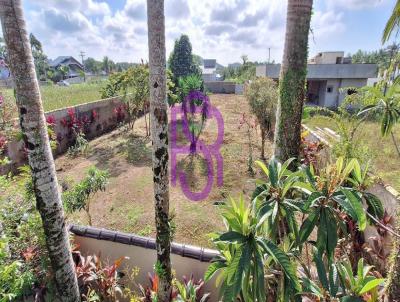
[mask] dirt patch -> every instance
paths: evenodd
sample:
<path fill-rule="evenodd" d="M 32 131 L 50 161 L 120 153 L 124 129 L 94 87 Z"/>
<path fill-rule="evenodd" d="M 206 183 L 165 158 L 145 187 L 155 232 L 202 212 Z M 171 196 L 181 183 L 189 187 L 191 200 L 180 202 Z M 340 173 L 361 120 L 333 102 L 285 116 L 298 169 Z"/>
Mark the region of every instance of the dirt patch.
<path fill-rule="evenodd" d="M 94 226 L 135 233 L 146 236 L 155 236 L 154 219 L 152 172 L 151 165 L 151 140 L 145 136 L 144 117 L 136 122 L 134 131 L 119 129 L 90 142 L 90 150 L 85 157 L 70 158 L 64 155 L 56 160 L 56 164 L 59 180 L 70 183 L 81 179 L 89 167 L 93 165 L 101 169 L 107 169 L 112 177 L 106 191 L 95 195 L 91 204 L 91 213 Z M 208 237 L 209 233 L 224 229 L 223 224 L 213 203 L 223 200 L 229 196 L 237 197 L 240 193 L 249 196 L 255 188 L 255 179 L 249 176 L 247 172 L 248 150 L 246 131 L 238 128 L 242 113 L 250 114 L 246 99 L 242 96 L 228 95 L 211 95 L 211 103 L 218 108 L 223 117 L 225 126 L 224 142 L 221 148 L 221 153 L 224 161 L 223 166 L 223 187 L 217 187 L 215 181 L 209 195 L 205 200 L 194 202 L 187 199 L 183 193 L 178 181 L 176 187 L 170 186 L 170 209 L 174 216 L 176 230 L 174 240 L 181 243 L 211 246 Z M 197 157 L 191 162 L 189 158 L 184 155 L 178 158 L 178 170 L 184 167 L 185 171 L 190 172 L 190 186 L 195 192 L 200 191 L 207 181 L 207 166 L 202 158 Z M 208 121 L 201 137 L 206 143 L 213 143 L 217 136 L 216 122 Z M 83 212 L 69 217 L 70 222 L 86 224 L 86 218 Z M 256 139 L 257 145 L 254 151 L 255 158 L 260 155 L 260 141 L 257 135 Z M 271 151 L 271 146 L 267 143 L 266 150 L 268 156 Z M 179 135 L 179 143 L 184 143 L 184 137 Z"/>

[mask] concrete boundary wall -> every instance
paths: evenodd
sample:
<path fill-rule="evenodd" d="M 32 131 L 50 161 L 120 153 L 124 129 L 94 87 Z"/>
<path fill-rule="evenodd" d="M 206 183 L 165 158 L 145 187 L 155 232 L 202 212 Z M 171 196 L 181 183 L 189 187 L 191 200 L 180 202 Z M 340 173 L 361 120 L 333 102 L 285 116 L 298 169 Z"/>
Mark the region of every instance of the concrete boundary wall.
<path fill-rule="evenodd" d="M 115 97 L 87 103 L 72 107 L 64 108 L 45 113 L 46 119 L 54 121 L 54 125 L 53 129 L 57 140 L 57 147 L 53 152 L 55 156 L 61 154 L 65 153 L 75 140 L 75 136 L 70 126 L 71 118 L 72 113 L 79 123 L 84 123 L 83 130 L 87 139 L 93 139 L 116 128 L 126 120 L 126 114 L 121 97 Z M 27 158 L 24 149 L 24 145 L 22 141 L 15 140 L 8 142 L 6 150 L 6 156 L 10 159 L 11 163 L 0 168 L 0 174 L 8 173 L 9 171 L 16 172 L 19 167 L 27 162 Z M 17 119 L 14 126 L 19 130 Z"/>
<path fill-rule="evenodd" d="M 139 275 L 135 278 L 135 282 L 145 286 L 149 285 L 148 273 L 153 273 L 156 260 L 156 256 L 155 239 L 136 235 L 91 227 L 71 225 L 69 230 L 74 236 L 74 242 L 79 245 L 79 249 L 83 255 L 101 255 L 101 260 L 109 263 L 121 257 L 130 257 L 122 263 L 121 271 L 129 271 L 134 268 L 140 268 Z M 217 250 L 206 249 L 194 246 L 181 244 L 173 242 L 171 246 L 171 255 L 172 267 L 178 280 L 182 280 L 183 276 L 190 277 L 192 273 L 195 279 L 204 279 L 204 274 L 213 258 L 219 254 Z M 210 301 L 218 301 L 218 294 L 219 288 L 216 287 L 215 276 L 213 279 L 206 283 L 202 293 L 211 293 Z"/>
<path fill-rule="evenodd" d="M 217 94 L 243 94 L 243 89 L 244 85 L 242 84 L 237 84 L 234 82 L 214 81 L 205 81 L 204 84 L 206 91 Z"/>

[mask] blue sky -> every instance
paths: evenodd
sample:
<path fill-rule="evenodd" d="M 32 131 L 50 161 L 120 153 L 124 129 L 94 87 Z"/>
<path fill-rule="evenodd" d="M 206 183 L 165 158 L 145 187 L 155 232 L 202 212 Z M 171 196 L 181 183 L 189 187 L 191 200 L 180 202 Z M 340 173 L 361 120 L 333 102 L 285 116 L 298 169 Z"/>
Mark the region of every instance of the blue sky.
<path fill-rule="evenodd" d="M 43 43 L 45 51 L 51 59 L 61 55 L 69 55 L 78 56 L 79 51 L 85 51 L 88 56 L 100 59 L 106 55 L 116 61 L 125 61 L 136 62 L 147 59 L 147 32 L 145 0 L 23 0 L 28 27 Z M 205 58 L 215 58 L 223 64 L 239 61 L 242 54 L 247 54 L 251 60 L 263 61 L 267 59 L 268 48 L 271 48 L 271 58 L 277 62 L 281 61 L 284 39 L 287 1 L 283 0 L 165 0 L 167 53 L 171 51 L 175 39 L 182 33 L 188 34 L 191 40 L 194 52 Z M 374 50 L 381 47 L 380 40 L 383 28 L 396 0 L 314 0 L 312 23 L 313 35 L 310 36 L 310 56 L 321 51 L 343 50 L 346 54 L 355 52 L 359 49 Z"/>

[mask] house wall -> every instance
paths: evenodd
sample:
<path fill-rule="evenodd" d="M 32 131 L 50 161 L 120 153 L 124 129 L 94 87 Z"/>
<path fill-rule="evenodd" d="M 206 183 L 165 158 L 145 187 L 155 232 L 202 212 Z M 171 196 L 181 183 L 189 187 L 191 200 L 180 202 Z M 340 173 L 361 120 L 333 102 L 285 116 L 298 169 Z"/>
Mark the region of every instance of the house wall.
<path fill-rule="evenodd" d="M 310 60 L 310 63 L 315 64 L 337 64 L 337 59 L 338 57 L 342 58 L 344 56 L 344 52 L 340 51 L 338 52 L 323 52 L 319 54 Z"/>
<path fill-rule="evenodd" d="M 340 88 L 353 87 L 362 87 L 367 85 L 367 79 L 328 79 L 328 80 L 321 82 L 319 93 L 319 105 L 330 108 L 337 108 L 343 101 L 346 96 L 346 92 L 340 92 Z M 332 92 L 328 92 L 328 87 L 332 88 Z"/>
<path fill-rule="evenodd" d="M 260 65 L 256 66 L 256 76 L 259 77 L 266 76 L 267 72 L 266 74 L 266 70 L 267 66 L 265 65 Z"/>
<path fill-rule="evenodd" d="M 336 108 L 339 94 L 340 79 L 330 79 L 326 81 L 326 85 L 323 93 L 324 97 L 323 96 L 324 101 L 320 103 L 324 106 L 330 108 Z M 327 92 L 329 88 L 331 88 L 331 92 Z M 322 89 L 321 87 L 321 91 L 322 93 Z"/>
<path fill-rule="evenodd" d="M 354 87 L 362 87 L 368 85 L 368 79 L 343 79 L 341 84 L 341 88 Z M 346 96 L 346 92 L 342 93 L 340 93 L 339 98 L 339 105 L 341 104 Z"/>
<path fill-rule="evenodd" d="M 57 148 L 54 152 L 54 155 L 65 153 L 74 141 L 74 136 L 71 135 L 71 130 L 67 127 L 63 126 L 62 122 L 63 118 L 68 120 L 68 110 L 72 108 L 79 119 L 87 118 L 92 120 L 90 121 L 85 129 L 85 134 L 87 139 L 92 139 L 112 130 L 116 128 L 125 119 L 118 119 L 114 109 L 119 108 L 123 109 L 123 101 L 118 97 L 101 100 L 84 104 L 69 108 L 65 108 L 45 113 L 46 117 L 51 116 L 55 118 L 56 123 L 54 127 L 54 132 L 56 133 L 58 144 Z M 11 160 L 11 164 L 0 167 L 0 175 L 11 171 L 15 172 L 21 165 L 26 164 L 27 160 L 24 150 L 24 145 L 22 141 L 15 140 L 8 143 L 7 146 L 6 156 Z M 96 113 L 96 118 L 92 119 L 94 110 Z M 15 127 L 18 127 L 18 121 L 15 122 Z"/>

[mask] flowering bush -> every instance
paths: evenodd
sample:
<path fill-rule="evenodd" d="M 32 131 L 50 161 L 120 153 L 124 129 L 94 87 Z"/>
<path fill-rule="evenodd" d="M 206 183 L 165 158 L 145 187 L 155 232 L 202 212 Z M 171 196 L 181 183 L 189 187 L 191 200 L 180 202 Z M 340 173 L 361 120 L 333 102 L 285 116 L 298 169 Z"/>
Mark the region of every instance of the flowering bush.
<path fill-rule="evenodd" d="M 118 123 L 122 123 L 124 121 L 125 117 L 125 110 L 124 105 L 121 105 L 113 109 L 114 116 L 116 119 Z"/>
<path fill-rule="evenodd" d="M 3 153 L 6 147 L 7 142 L 7 138 L 5 136 L 1 136 L 0 134 L 0 156 Z"/>

